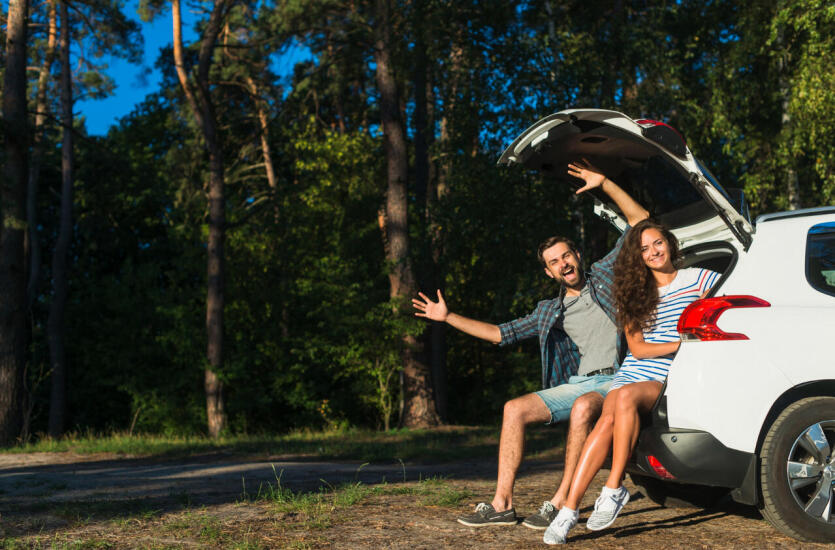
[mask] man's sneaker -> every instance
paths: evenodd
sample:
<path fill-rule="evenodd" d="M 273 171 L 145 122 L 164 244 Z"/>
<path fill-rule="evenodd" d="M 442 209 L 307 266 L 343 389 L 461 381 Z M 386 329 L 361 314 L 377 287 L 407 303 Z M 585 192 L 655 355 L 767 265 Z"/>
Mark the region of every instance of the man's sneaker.
<path fill-rule="evenodd" d="M 579 518 L 579 514 L 576 510 L 572 510 L 564 506 L 562 507 L 545 532 L 543 538 L 543 542 L 550 545 L 565 544 L 567 535 L 570 529 L 576 525 Z"/>
<path fill-rule="evenodd" d="M 491 504 L 481 502 L 477 505 L 475 513 L 467 516 L 460 517 L 456 520 L 461 524 L 472 527 L 480 527 L 492 525 L 516 525 L 517 519 L 514 508 L 497 513 Z"/>
<path fill-rule="evenodd" d="M 522 524 L 526 527 L 538 530 L 545 530 L 551 523 L 557 515 L 558 511 L 550 501 L 544 501 L 542 505 L 537 513 L 526 517 Z"/>
<path fill-rule="evenodd" d="M 596 500 L 594 510 L 587 521 L 586 525 L 589 530 L 598 531 L 609 527 L 615 520 L 621 509 L 628 503 L 630 496 L 627 490 L 622 486 L 617 489 L 611 489 L 604 486 L 600 496 Z"/>

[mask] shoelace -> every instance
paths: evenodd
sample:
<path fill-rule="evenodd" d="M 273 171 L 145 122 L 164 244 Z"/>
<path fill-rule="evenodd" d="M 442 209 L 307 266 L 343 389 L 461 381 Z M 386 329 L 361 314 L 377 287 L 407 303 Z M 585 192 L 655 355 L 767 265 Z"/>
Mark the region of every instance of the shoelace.
<path fill-rule="evenodd" d="M 476 507 L 476 513 L 489 512 L 490 507 L 488 504 L 481 502 L 483 503 L 479 503 Z"/>
<path fill-rule="evenodd" d="M 539 510 L 539 514 L 545 516 L 549 514 L 554 509 L 553 505 L 549 502 L 545 501 Z"/>
<path fill-rule="evenodd" d="M 605 503 L 607 498 L 612 501 L 615 508 L 617 507 L 618 499 L 618 494 L 603 495 L 602 494 L 596 499 L 594 509 L 596 512 L 600 508 L 603 503 Z"/>

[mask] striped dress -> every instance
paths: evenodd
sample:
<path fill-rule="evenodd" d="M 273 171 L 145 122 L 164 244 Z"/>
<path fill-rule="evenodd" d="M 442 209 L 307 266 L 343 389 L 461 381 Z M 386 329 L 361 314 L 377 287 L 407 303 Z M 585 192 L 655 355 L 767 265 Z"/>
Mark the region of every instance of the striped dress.
<path fill-rule="evenodd" d="M 686 306 L 698 299 L 716 283 L 721 274 L 709 270 L 698 268 L 680 269 L 671 283 L 658 289 L 660 297 L 656 317 L 652 326 L 643 330 L 644 341 L 648 343 L 664 343 L 678 341 L 681 335 L 676 331 L 679 318 Z M 648 381 L 665 381 L 675 354 L 645 359 L 636 359 L 629 351 L 612 383 L 610 390 L 635 382 Z"/>

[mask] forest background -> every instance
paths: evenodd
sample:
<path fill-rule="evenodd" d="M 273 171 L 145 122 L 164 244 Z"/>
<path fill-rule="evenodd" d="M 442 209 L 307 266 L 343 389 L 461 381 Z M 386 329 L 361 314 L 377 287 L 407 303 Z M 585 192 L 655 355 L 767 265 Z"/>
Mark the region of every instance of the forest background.
<path fill-rule="evenodd" d="M 2 230 L 0 234 L 0 443 L 9 444 L 46 432 L 123 430 L 171 434 L 278 433 L 300 428 L 405 427 L 496 422 L 506 399 L 539 388 L 539 355 L 535 340 L 504 350 L 412 317 L 410 297 L 441 287 L 453 311 L 498 323 L 524 314 L 557 290 L 536 264 L 535 246 L 552 233 L 572 236 L 592 260 L 604 254 L 614 235 L 569 186 L 494 164 L 513 138 L 542 116 L 571 107 L 607 108 L 672 124 L 725 186 L 744 188 L 753 214 L 835 203 L 835 6 L 825 1 L 601 1 L 287 0 L 194 2 L 196 41 L 183 43 L 180 1 L 149 0 L 129 14 L 119 0 L 13 0 L 3 5 Z M 100 61 L 107 54 L 135 60 L 141 50 L 139 19 L 170 18 L 173 47 L 161 49 L 155 66 L 164 74 L 160 88 L 103 136 L 89 136 L 73 101 L 110 94 L 113 83 Z M 271 70 L 275 57 L 294 44 L 312 52 L 284 81 Z"/>

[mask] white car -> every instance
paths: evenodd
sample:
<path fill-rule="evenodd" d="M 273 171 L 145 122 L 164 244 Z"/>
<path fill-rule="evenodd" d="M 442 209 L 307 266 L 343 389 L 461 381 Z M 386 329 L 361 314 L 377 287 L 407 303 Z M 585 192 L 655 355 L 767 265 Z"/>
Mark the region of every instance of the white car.
<path fill-rule="evenodd" d="M 729 492 L 735 501 L 757 506 L 767 520 L 784 533 L 801 540 L 835 541 L 835 516 L 833 492 L 835 485 L 835 206 L 765 215 L 751 223 L 742 194 L 724 189 L 688 149 L 683 138 L 672 128 L 656 121 L 634 120 L 618 112 L 585 109 L 564 111 L 542 119 L 518 137 L 502 155 L 498 164 L 520 164 L 555 179 L 577 184 L 565 172 L 567 163 L 584 157 L 614 180 L 676 234 L 682 245 L 685 265 L 711 268 L 724 274 L 707 297 L 692 304 L 678 322 L 683 341 L 658 401 L 645 422 L 629 470 L 633 481 L 658 503 L 672 498 L 707 503 Z M 595 197 L 595 210 L 622 230 L 626 222 L 602 194 Z"/>

